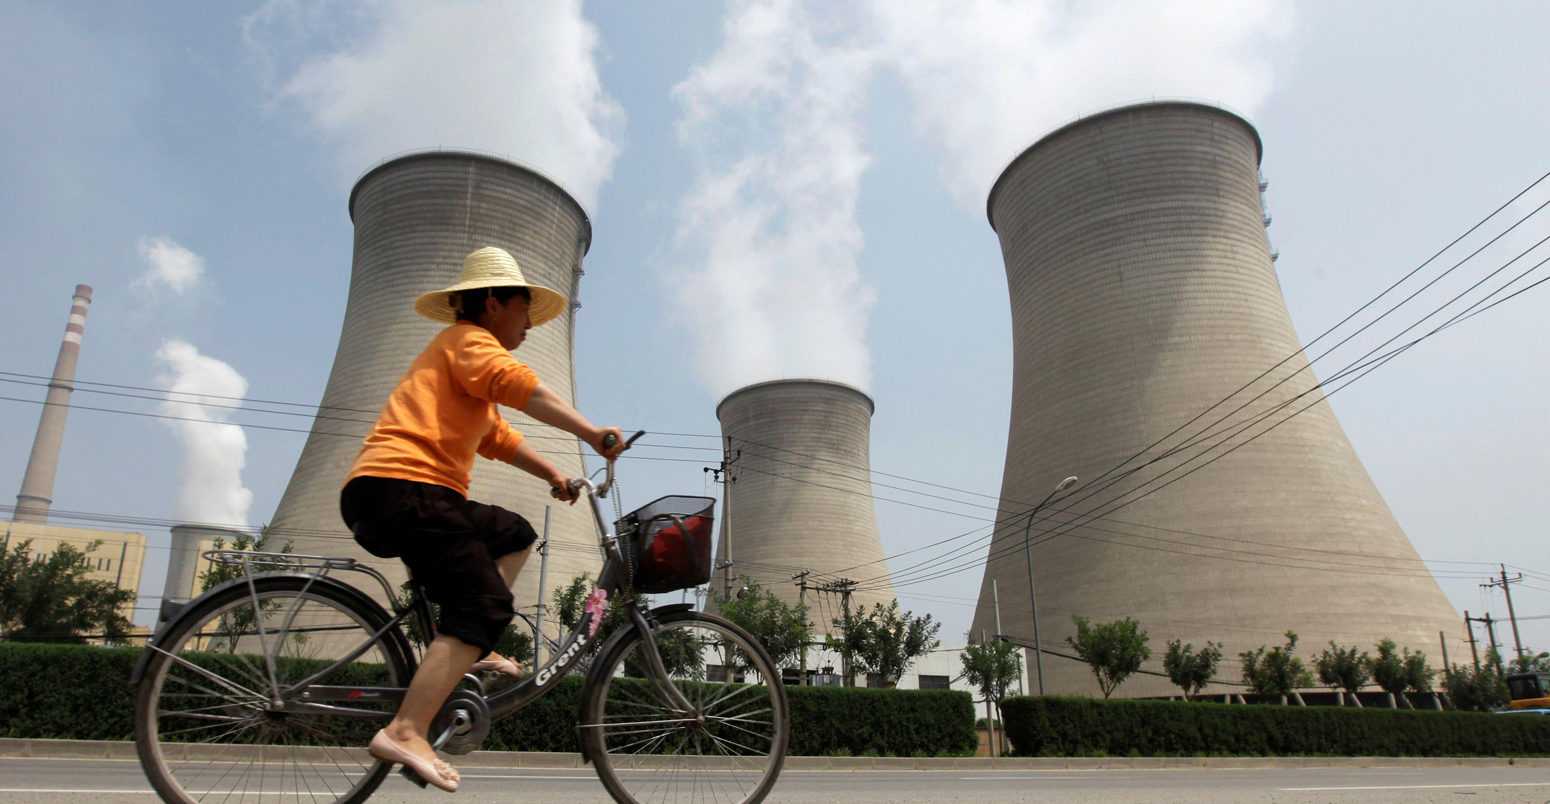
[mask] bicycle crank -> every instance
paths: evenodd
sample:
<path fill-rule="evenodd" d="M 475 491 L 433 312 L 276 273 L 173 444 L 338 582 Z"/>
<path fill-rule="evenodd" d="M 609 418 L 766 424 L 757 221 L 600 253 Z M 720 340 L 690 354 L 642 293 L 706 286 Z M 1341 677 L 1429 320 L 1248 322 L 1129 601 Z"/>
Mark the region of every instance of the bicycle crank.
<path fill-rule="evenodd" d="M 462 755 L 477 749 L 487 737 L 490 729 L 490 712 L 484 697 L 472 690 L 456 689 L 449 697 L 432 723 L 433 747 L 449 754 Z"/>

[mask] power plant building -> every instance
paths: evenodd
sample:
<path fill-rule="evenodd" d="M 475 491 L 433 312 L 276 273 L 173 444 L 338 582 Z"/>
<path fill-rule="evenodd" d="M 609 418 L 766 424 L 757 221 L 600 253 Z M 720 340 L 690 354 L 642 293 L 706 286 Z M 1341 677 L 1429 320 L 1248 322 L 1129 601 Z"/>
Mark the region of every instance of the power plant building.
<path fill-rule="evenodd" d="M 513 254 L 528 281 L 558 290 L 572 301 L 561 317 L 532 330 L 514 356 L 534 369 L 545 384 L 572 403 L 575 399 L 572 359 L 574 315 L 583 259 L 590 243 L 591 225 L 583 208 L 555 182 L 523 166 L 482 154 L 438 151 L 397 157 L 368 171 L 354 186 L 348 205 L 356 232 L 349 295 L 335 358 L 316 419 L 271 523 L 273 538 L 290 541 L 295 553 L 350 556 L 374 565 L 397 583 L 406 578 L 400 561 L 373 558 L 354 543 L 340 517 L 338 495 L 367 430 L 400 377 L 442 325 L 419 316 L 413 309 L 417 296 L 456 283 L 464 258 L 478 247 L 497 246 Z M 469 497 L 522 513 L 542 535 L 546 508 L 550 511 L 550 562 L 547 577 L 552 587 L 586 571 L 596 577 L 599 554 L 589 506 L 554 503 L 546 484 L 508 465 L 482 459 L 476 462 Z M 576 438 L 503 407 L 504 414 L 537 450 L 572 477 L 585 474 L 581 448 Z M 540 576 L 536 558 L 514 588 L 517 610 L 532 615 Z"/>
<path fill-rule="evenodd" d="M 1091 668 L 1067 658 L 1074 614 L 1099 622 L 1134 617 L 1149 634 L 1155 671 L 1169 640 L 1223 643 L 1222 680 L 1237 681 L 1237 652 L 1283 643 L 1283 631 L 1296 630 L 1304 662 L 1331 641 L 1369 649 L 1385 635 L 1440 662 L 1440 632 L 1462 648 L 1460 620 L 1380 496 L 1320 391 L 1284 304 L 1266 236 L 1259 175 L 1261 142 L 1255 128 L 1234 114 L 1200 103 L 1156 102 L 1112 110 L 1071 123 L 1036 142 L 1012 162 L 989 193 L 988 215 L 1002 247 L 1010 294 L 1014 343 L 1013 399 L 1000 508 L 973 627 L 995 632 L 991 582 L 998 586 L 1002 632 L 1029 643 L 1040 632 L 1044 687 L 1049 694 L 1097 694 Z M 1118 689 L 1125 696 L 1178 694 L 1166 678 L 1137 675 Z M 1080 481 L 1035 511 L 1067 475 Z"/>
<path fill-rule="evenodd" d="M 817 634 L 834 633 L 831 621 L 847 603 L 841 594 L 845 580 L 855 582 L 847 604 L 854 613 L 894 600 L 873 505 L 870 477 L 870 427 L 874 406 L 870 396 L 849 385 L 825 380 L 793 379 L 757 383 L 732 392 L 718 405 L 717 413 L 728 452 L 730 477 L 717 555 L 717 567 L 730 560 L 730 578 L 746 575 L 791 605 L 803 597 L 792 576 L 806 569 L 809 588 L 805 599 Z M 719 570 L 710 584 L 719 591 L 727 581 L 727 569 Z"/>

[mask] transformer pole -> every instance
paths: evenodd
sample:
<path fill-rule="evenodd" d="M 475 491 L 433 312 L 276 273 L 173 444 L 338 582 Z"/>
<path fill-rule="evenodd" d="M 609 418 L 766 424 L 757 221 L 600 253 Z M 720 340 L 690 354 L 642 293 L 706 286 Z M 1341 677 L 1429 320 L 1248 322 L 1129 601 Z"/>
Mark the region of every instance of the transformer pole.
<path fill-rule="evenodd" d="M 1468 640 L 1470 645 L 1474 669 L 1478 672 L 1479 666 L 1479 659 L 1477 647 L 1477 640 L 1473 631 L 1473 626 L 1474 618 L 1472 618 L 1466 609 L 1464 613 L 1465 617 L 1466 631 L 1468 635 Z"/>
<path fill-rule="evenodd" d="M 1500 572 L 1500 578 L 1485 584 L 1481 584 L 1482 588 L 1493 588 L 1498 586 L 1502 588 L 1505 594 L 1514 640 L 1515 652 L 1518 657 L 1522 657 L 1524 654 L 1510 590 L 1510 584 L 1521 581 L 1523 577 L 1520 573 L 1511 579 L 1506 574 L 1504 564 L 1499 564 Z"/>
<path fill-rule="evenodd" d="M 545 602 L 549 536 L 550 528 L 551 507 L 546 505 L 542 538 L 539 544 L 540 568 L 537 597 L 537 612 L 534 625 L 534 670 L 545 661 L 545 644 L 542 630 L 545 610 Z"/>
<path fill-rule="evenodd" d="M 808 586 L 805 579 L 810 574 L 810 570 L 804 569 L 796 573 L 792 577 L 799 587 L 799 610 L 803 612 L 804 619 L 806 617 L 805 608 L 805 596 Z M 800 665 L 798 681 L 799 686 L 807 686 L 807 654 L 809 645 L 805 640 L 800 653 Z"/>

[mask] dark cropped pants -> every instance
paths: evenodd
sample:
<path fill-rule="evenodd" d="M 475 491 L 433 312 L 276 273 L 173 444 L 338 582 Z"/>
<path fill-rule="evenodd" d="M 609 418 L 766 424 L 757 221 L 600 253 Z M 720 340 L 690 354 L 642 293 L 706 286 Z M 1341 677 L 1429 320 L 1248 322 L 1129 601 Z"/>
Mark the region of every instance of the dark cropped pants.
<path fill-rule="evenodd" d="M 377 557 L 399 557 L 439 608 L 438 633 L 447 634 L 488 653 L 514 617 L 513 598 L 494 561 L 502 556 L 527 549 L 538 537 L 525 518 L 499 507 L 470 501 L 451 488 L 412 481 L 362 476 L 350 481 L 341 492 L 341 514 L 362 547 Z"/>

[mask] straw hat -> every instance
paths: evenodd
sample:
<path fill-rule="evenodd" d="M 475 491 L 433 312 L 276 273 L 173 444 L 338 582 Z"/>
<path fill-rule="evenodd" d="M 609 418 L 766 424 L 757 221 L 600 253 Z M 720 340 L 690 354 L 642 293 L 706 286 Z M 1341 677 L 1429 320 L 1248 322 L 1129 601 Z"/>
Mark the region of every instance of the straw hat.
<path fill-rule="evenodd" d="M 528 283 L 513 257 L 503 249 L 495 247 L 485 247 L 468 254 L 463 265 L 458 283 L 446 288 L 421 295 L 415 303 L 415 310 L 423 316 L 442 323 L 453 323 L 458 319 L 454 305 L 459 291 L 483 288 L 506 287 L 526 287 L 532 296 L 528 312 L 531 326 L 535 327 L 556 318 L 564 311 L 567 301 L 563 295 L 551 289 Z"/>

